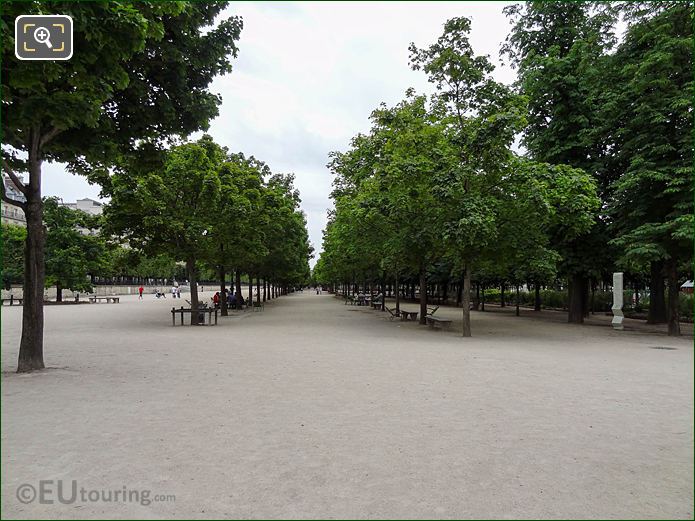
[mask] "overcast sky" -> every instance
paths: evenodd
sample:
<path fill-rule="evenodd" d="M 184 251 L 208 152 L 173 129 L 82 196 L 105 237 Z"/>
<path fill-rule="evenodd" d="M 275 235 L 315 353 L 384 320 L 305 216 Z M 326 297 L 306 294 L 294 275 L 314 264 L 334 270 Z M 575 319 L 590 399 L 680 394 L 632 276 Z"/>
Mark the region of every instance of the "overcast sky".
<path fill-rule="evenodd" d="M 511 27 L 502 12 L 505 2 L 402 2 L 288 3 L 234 2 L 226 12 L 243 16 L 244 26 L 239 43 L 240 52 L 232 73 L 214 81 L 210 89 L 223 97 L 218 118 L 212 122 L 210 133 L 221 145 L 265 161 L 274 172 L 294 173 L 308 222 L 310 238 L 318 253 L 328 208 L 332 177 L 326 167 L 330 150 L 346 150 L 354 134 L 369 131 L 369 113 L 382 102 L 392 106 L 402 99 L 407 88 L 414 87 L 420 92 L 431 92 L 423 72 L 411 71 L 408 66 L 408 45 L 412 42 L 421 47 L 429 45 L 441 34 L 443 23 L 450 17 L 465 16 L 472 19 L 471 42 L 476 53 L 489 55 L 496 67 L 495 76 L 500 81 L 511 84 L 515 73 L 499 61 L 499 49 Z M 60 164 L 45 165 L 43 185 L 45 195 L 56 195 L 69 202 L 84 197 L 99 199 L 99 188 L 88 184 L 83 179 L 64 172 Z"/>

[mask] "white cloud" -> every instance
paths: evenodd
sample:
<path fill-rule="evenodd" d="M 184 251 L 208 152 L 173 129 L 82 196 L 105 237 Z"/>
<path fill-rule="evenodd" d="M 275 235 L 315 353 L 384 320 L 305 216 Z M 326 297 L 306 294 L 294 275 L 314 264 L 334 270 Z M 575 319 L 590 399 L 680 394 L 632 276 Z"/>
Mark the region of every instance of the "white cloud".
<path fill-rule="evenodd" d="M 509 25 L 502 12 L 505 2 L 341 2 L 312 3 L 308 2 L 234 2 L 226 13 L 241 15 L 245 22 L 239 45 L 240 52 L 232 74 L 216 79 L 211 88 L 224 98 L 219 117 L 212 123 L 210 132 L 220 144 L 266 161 L 274 172 L 294 173 L 308 219 L 310 237 L 317 251 L 321 248 L 321 231 L 325 224 L 332 178 L 326 167 L 329 151 L 346 149 L 352 136 L 369 128 L 368 114 L 382 102 L 392 106 L 403 98 L 405 90 L 411 86 L 422 92 L 431 90 L 423 73 L 408 68 L 408 45 L 413 42 L 422 47 L 429 45 L 441 34 L 443 23 L 453 16 L 466 16 L 472 19 L 471 43 L 478 54 L 488 54 L 497 66 L 499 49 L 509 30 Z M 85 196 L 96 197 L 98 189 L 69 174 L 59 172 L 59 165 L 52 165 L 45 176 L 44 187 L 47 195 L 58 195 L 67 200 Z M 513 70 L 501 66 L 495 73 L 498 80 L 510 83 L 514 78 Z"/>

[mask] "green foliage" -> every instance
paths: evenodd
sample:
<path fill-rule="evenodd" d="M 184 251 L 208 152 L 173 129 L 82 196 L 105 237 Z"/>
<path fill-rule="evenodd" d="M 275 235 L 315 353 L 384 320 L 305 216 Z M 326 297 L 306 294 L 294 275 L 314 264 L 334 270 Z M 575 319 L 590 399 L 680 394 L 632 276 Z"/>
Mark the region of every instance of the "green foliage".
<path fill-rule="evenodd" d="M 98 275 L 104 277 L 112 277 L 123 276 L 127 277 L 162 278 L 173 279 L 178 269 L 176 262 L 171 256 L 163 254 L 152 256 L 147 256 L 141 251 L 113 244 L 108 247 L 105 260 L 101 269 L 99 270 Z"/>
<path fill-rule="evenodd" d="M 24 243 L 26 239 L 26 228 L 14 225 L 6 224 L 2 224 L 2 257 L 3 261 L 2 274 L 2 281 L 4 289 L 10 289 L 11 284 L 17 284 L 23 282 L 24 266 Z"/>
<path fill-rule="evenodd" d="M 604 90 L 601 86 L 605 73 L 605 58 L 615 44 L 614 28 L 617 12 L 612 6 L 588 2 L 553 2 L 529 1 L 524 4 L 506 7 L 505 12 L 514 24 L 502 50 L 518 70 L 517 86 L 528 101 L 527 124 L 523 131 L 522 142 L 533 160 L 553 164 L 562 164 L 581 169 L 593 178 L 597 189 L 604 201 L 608 197 L 610 185 L 617 175 L 615 171 L 605 168 L 606 147 L 604 138 L 599 130 L 604 123 Z M 611 269 L 610 250 L 604 247 L 607 240 L 603 235 L 605 215 L 598 213 L 599 205 L 594 205 L 592 217 L 596 224 L 569 238 L 562 229 L 556 229 L 552 239 L 553 247 L 563 258 L 559 268 L 564 274 L 593 274 L 599 266 Z"/>
<path fill-rule="evenodd" d="M 89 175 L 95 180 L 108 184 L 106 168 L 120 154 L 148 151 L 165 143 L 172 134 L 184 136 L 208 125 L 209 120 L 216 115 L 220 99 L 206 89 L 214 77 L 230 71 L 242 25 L 237 17 L 217 21 L 214 28 L 210 27 L 225 7 L 225 2 L 11 2 L 3 2 L 1 32 L 3 47 L 3 107 L 13 118 L 3 118 L 3 142 L 18 150 L 27 150 L 29 132 L 38 132 L 42 139 L 42 155 L 44 159 L 66 162 L 71 170 Z M 16 15 L 33 13 L 70 15 L 73 20 L 76 51 L 71 60 L 54 62 L 21 61 L 14 58 L 13 26 Z M 27 170 L 27 164 L 14 154 L 10 162 L 17 170 Z"/>
<path fill-rule="evenodd" d="M 161 171 L 134 171 L 114 175 L 112 183 L 112 199 L 104 213 L 108 231 L 117 235 L 129 243 L 132 248 L 145 250 L 149 255 L 167 254 L 176 260 L 194 262 L 213 248 L 210 233 L 215 222 L 217 205 L 220 199 L 221 185 L 217 170 L 216 159 L 217 150 L 206 147 L 208 141 L 204 140 L 175 147 L 168 152 Z"/>
<path fill-rule="evenodd" d="M 138 251 L 144 251 L 150 258 L 161 254 L 166 259 L 187 262 L 190 280 L 200 263 L 213 270 L 243 269 L 254 275 L 262 275 L 273 282 L 290 285 L 303 283 L 309 276 L 308 260 L 311 254 L 305 218 L 299 208 L 300 200 L 291 175 L 271 175 L 269 168 L 260 161 L 237 154 L 229 154 L 227 150 L 215 144 L 209 136 L 203 136 L 199 141 L 176 146 L 166 154 L 160 169 L 146 170 L 134 167 L 116 172 L 111 183 L 112 199 L 105 212 L 109 231 Z"/>
<path fill-rule="evenodd" d="M 324 250 L 314 275 L 324 281 L 382 280 L 385 275 L 413 274 L 437 266 L 438 277 L 445 280 L 461 271 L 469 278 L 474 266 L 476 278 L 503 280 L 548 280 L 554 277 L 560 256 L 550 241 L 554 233 L 571 238 L 590 230 L 600 202 L 596 195 L 596 183 L 584 171 L 570 166 L 534 162 L 516 155 L 511 148 L 515 137 L 525 126 L 526 99 L 491 78 L 493 67 L 487 58 L 475 55 L 468 39 L 470 20 L 458 18 L 447 21 L 443 35 L 426 50 L 410 46 L 412 68 L 425 71 L 438 92 L 430 101 L 409 91 L 405 100 L 392 109 L 383 106 L 373 112 L 371 134 L 356 136 L 348 153 L 333 153 L 330 166 L 336 178 L 332 195 L 336 205 L 324 234 Z"/>
<path fill-rule="evenodd" d="M 693 151 L 692 143 L 693 133 L 692 99 L 693 83 L 693 3 L 678 3 L 640 18 L 629 27 L 624 40 L 610 60 L 610 74 L 606 76 L 606 82 L 610 82 L 610 94 L 607 98 L 607 117 L 603 127 L 615 152 L 610 160 L 613 168 L 622 170 L 622 175 L 612 184 L 615 194 L 610 207 L 613 221 L 614 242 L 621 251 L 620 264 L 636 272 L 649 262 L 674 258 L 679 260 L 692 259 L 693 243 L 693 185 L 692 181 Z"/>
<path fill-rule="evenodd" d="M 45 247 L 46 287 L 55 285 L 76 291 L 91 291 L 90 275 L 102 272 L 106 267 L 108 262 L 103 241 L 100 236 L 93 234 L 99 227 L 98 219 L 76 210 L 61 206 L 55 198 L 46 198 L 44 202 Z M 26 228 L 3 224 L 3 284 L 6 289 L 11 284 L 23 283 L 24 263 L 24 242 L 26 238 Z"/>
<path fill-rule="evenodd" d="M 46 281 L 46 287 L 56 286 L 74 291 L 91 291 L 92 287 L 89 276 L 102 268 L 104 260 L 104 244 L 100 236 L 88 234 L 89 230 L 94 230 L 98 225 L 97 219 L 83 212 L 60 205 L 56 198 L 45 198 L 44 203 L 44 222 L 46 230 L 45 253 Z"/>

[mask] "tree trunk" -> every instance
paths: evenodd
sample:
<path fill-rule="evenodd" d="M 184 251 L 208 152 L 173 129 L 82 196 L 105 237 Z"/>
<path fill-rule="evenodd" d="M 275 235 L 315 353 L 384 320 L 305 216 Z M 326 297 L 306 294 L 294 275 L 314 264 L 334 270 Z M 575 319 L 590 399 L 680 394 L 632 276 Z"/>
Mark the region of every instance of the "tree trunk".
<path fill-rule="evenodd" d="M 673 258 L 668 261 L 667 269 L 668 289 L 668 336 L 680 336 L 679 313 L 679 292 L 680 290 L 678 278 L 677 265 L 676 260 Z"/>
<path fill-rule="evenodd" d="M 261 300 L 261 294 L 260 287 L 261 283 L 260 280 L 261 280 L 259 276 L 257 276 L 256 281 L 256 298 L 258 303 L 260 304 Z"/>
<path fill-rule="evenodd" d="M 462 295 L 463 318 L 462 337 L 471 337 L 470 304 L 471 280 L 471 269 L 470 265 L 466 263 L 464 267 L 464 273 Z"/>
<path fill-rule="evenodd" d="M 425 266 L 421 266 L 419 275 L 420 293 L 420 315 L 419 324 L 426 324 L 427 304 L 427 290 L 426 271 L 424 267 Z"/>
<path fill-rule="evenodd" d="M 595 314 L 595 297 L 596 283 L 595 283 L 593 278 L 590 280 L 591 288 L 590 307 L 590 311 L 592 315 Z"/>
<path fill-rule="evenodd" d="M 228 316 L 227 297 L 226 284 L 225 280 L 226 274 L 224 266 L 219 266 L 220 286 L 220 304 L 221 316 Z"/>
<path fill-rule="evenodd" d="M 501 283 L 500 300 L 500 307 L 506 307 L 504 291 L 505 289 L 505 284 L 503 283 Z"/>
<path fill-rule="evenodd" d="M 190 259 L 186 261 L 186 265 L 188 276 L 190 282 L 191 300 L 191 325 L 198 325 L 198 313 L 197 311 L 199 306 L 198 295 L 198 291 L 195 267 L 195 259 Z"/>
<path fill-rule="evenodd" d="M 457 299 L 456 303 L 457 307 L 462 305 L 462 298 L 463 280 L 461 279 L 457 285 Z"/>
<path fill-rule="evenodd" d="M 395 291 L 396 299 L 395 306 L 396 312 L 400 312 L 400 295 L 401 297 L 399 282 L 399 278 L 397 273 L 395 283 L 395 287 L 396 293 Z"/>
<path fill-rule="evenodd" d="M 18 372 L 27 372 L 44 368 L 43 351 L 43 331 L 44 321 L 43 302 L 45 275 L 44 256 L 44 231 L 42 219 L 43 209 L 43 203 L 41 197 L 41 163 L 36 154 L 30 154 L 30 175 L 25 212 L 27 231 L 25 244 L 22 330 L 18 361 Z"/>
<path fill-rule="evenodd" d="M 239 297 L 242 295 L 241 284 L 241 273 L 239 269 L 235 269 L 235 280 L 236 292 L 236 296 Z"/>
<path fill-rule="evenodd" d="M 516 303 L 515 314 L 516 316 L 520 316 L 520 289 L 518 283 L 516 286 Z"/>
<path fill-rule="evenodd" d="M 481 290 L 481 311 L 484 312 L 485 310 L 485 287 L 483 286 Z"/>
<path fill-rule="evenodd" d="M 479 310 L 480 302 L 480 285 L 477 281 L 476 286 L 476 296 L 474 300 L 474 304 L 473 309 L 477 311 Z"/>
<path fill-rule="evenodd" d="M 61 302 L 63 301 L 62 294 L 63 287 L 60 281 L 56 281 L 56 302 Z"/>
<path fill-rule="evenodd" d="M 267 282 L 264 278 L 262 285 L 263 290 L 262 301 L 265 302 L 266 302 L 267 298 Z"/>
<path fill-rule="evenodd" d="M 382 271 L 381 288 L 381 311 L 385 311 L 386 286 L 386 273 Z"/>
<path fill-rule="evenodd" d="M 667 312 L 665 302 L 663 267 L 663 261 L 650 262 L 650 296 L 647 323 L 652 324 L 664 323 L 667 322 Z"/>
<path fill-rule="evenodd" d="M 584 320 L 584 306 L 585 278 L 580 274 L 574 274 L 570 277 L 568 290 L 569 294 L 568 311 L 568 322 L 581 324 Z"/>
<path fill-rule="evenodd" d="M 251 273 L 249 273 L 248 276 L 249 283 L 248 290 L 248 296 L 247 305 L 251 305 L 253 302 L 253 278 Z"/>
<path fill-rule="evenodd" d="M 534 284 L 534 311 L 541 311 L 541 303 L 540 288 L 540 284 L 536 281 Z"/>

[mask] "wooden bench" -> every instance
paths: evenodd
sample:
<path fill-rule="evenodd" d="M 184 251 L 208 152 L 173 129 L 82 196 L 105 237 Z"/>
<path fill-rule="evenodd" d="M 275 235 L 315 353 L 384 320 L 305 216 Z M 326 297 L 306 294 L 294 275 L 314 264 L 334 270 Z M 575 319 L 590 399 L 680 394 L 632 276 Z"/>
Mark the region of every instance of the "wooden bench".
<path fill-rule="evenodd" d="M 430 329 L 434 329 L 436 325 L 439 325 L 447 328 L 451 326 L 452 320 L 435 317 L 429 315 L 425 318 Z"/>
<path fill-rule="evenodd" d="M 197 310 L 199 317 L 199 325 L 205 325 L 205 313 L 208 317 L 207 323 L 210 324 L 213 312 L 214 314 L 214 325 L 217 325 L 218 318 L 218 314 L 219 310 L 217 308 L 209 307 L 201 307 Z M 192 308 L 185 308 L 181 307 L 178 309 L 173 306 L 171 310 L 172 316 L 172 325 L 175 326 L 177 321 L 175 320 L 176 314 L 180 314 L 180 324 L 184 326 L 184 313 L 192 314 Z M 202 317 L 202 324 L 200 320 Z"/>
<path fill-rule="evenodd" d="M 385 306 L 385 310 L 389 313 L 390 317 L 388 318 L 391 320 L 400 316 L 400 311 L 396 310 L 392 310 L 389 308 Z"/>
<path fill-rule="evenodd" d="M 114 296 L 90 296 L 89 299 L 90 303 L 104 302 L 109 303 L 119 303 L 119 301 L 120 297 Z"/>
<path fill-rule="evenodd" d="M 254 301 L 253 304 L 253 311 L 264 311 L 264 302 L 260 302 Z"/>
<path fill-rule="evenodd" d="M 419 311 L 406 311 L 402 310 L 401 309 L 400 314 L 401 321 L 406 321 L 410 320 L 414 321 L 417 320 L 418 315 Z"/>
<path fill-rule="evenodd" d="M 428 312 L 427 310 L 426 316 L 433 316 L 439 308 L 441 306 L 437 305 L 433 307 L 427 307 Z"/>
<path fill-rule="evenodd" d="M 23 298 L 17 298 L 12 295 L 8 298 L 2 298 L 2 305 L 4 305 L 6 301 L 7 302 L 8 302 L 11 307 L 16 301 L 20 307 L 23 303 Z"/>

